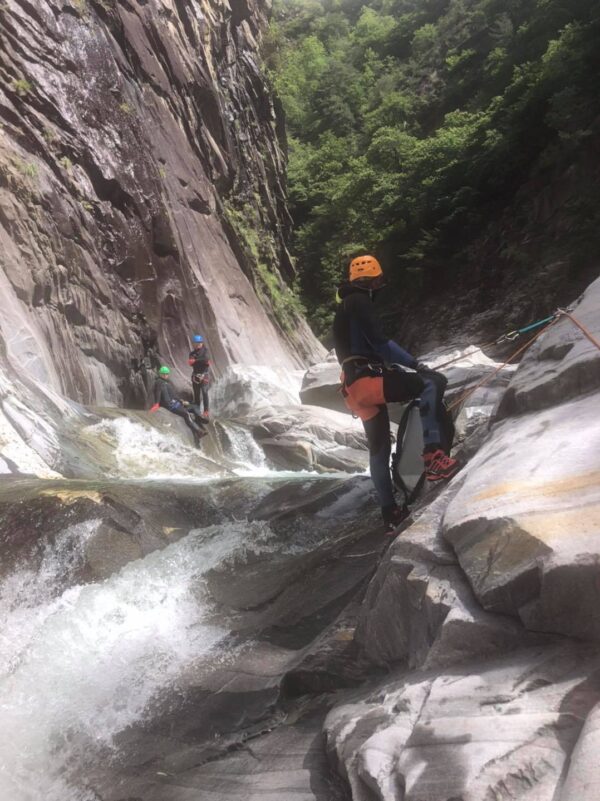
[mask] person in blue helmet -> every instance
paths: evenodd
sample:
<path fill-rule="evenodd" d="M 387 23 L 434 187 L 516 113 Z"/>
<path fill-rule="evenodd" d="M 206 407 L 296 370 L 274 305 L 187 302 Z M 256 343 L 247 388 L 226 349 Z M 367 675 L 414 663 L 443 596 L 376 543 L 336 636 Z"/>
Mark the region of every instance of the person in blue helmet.
<path fill-rule="evenodd" d="M 194 349 L 189 353 L 188 363 L 192 368 L 192 385 L 194 404 L 200 410 L 200 398 L 202 398 L 202 416 L 207 420 L 209 416 L 209 398 L 208 389 L 210 380 L 210 376 L 209 372 L 211 363 L 206 345 L 203 336 L 199 334 L 194 334 L 192 340 L 194 344 Z"/>

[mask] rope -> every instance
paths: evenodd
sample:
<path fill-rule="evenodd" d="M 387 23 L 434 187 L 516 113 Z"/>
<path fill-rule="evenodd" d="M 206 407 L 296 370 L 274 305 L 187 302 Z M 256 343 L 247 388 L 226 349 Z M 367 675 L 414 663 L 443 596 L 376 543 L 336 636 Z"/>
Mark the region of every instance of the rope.
<path fill-rule="evenodd" d="M 490 374 L 482 379 L 474 386 L 447 407 L 450 412 L 469 398 L 477 389 L 491 381 L 495 376 L 499 372 L 518 356 L 525 351 L 546 331 L 558 321 L 559 316 L 553 316 L 552 321 L 539 331 L 526 343 L 513 352 L 506 361 L 497 368 Z"/>
<path fill-rule="evenodd" d="M 547 323 L 541 330 L 526 343 L 511 354 L 507 360 L 489 375 L 484 378 L 447 407 L 450 412 L 455 408 L 460 405 L 478 389 L 486 384 L 499 372 L 519 355 L 527 350 L 541 335 L 555 324 L 562 316 L 566 317 L 581 330 L 588 340 L 600 350 L 600 341 L 579 321 L 567 310 L 563 309 L 558 309 L 556 313 L 542 321 L 520 330 L 527 331 L 543 323 Z"/>
<path fill-rule="evenodd" d="M 485 348 L 491 347 L 500 344 L 506 340 L 511 341 L 518 338 L 519 336 L 556 319 L 559 311 L 549 316 L 519 329 L 505 333 L 493 341 L 477 346 L 475 349 L 481 351 Z M 439 371 L 454 363 L 468 358 L 471 354 L 462 354 L 437 366 L 433 369 Z"/>
<path fill-rule="evenodd" d="M 600 343 L 589 330 L 572 315 L 568 310 L 562 309 L 558 309 L 557 314 L 561 316 L 565 316 L 569 318 L 582 332 L 588 339 L 593 344 L 600 350 Z"/>

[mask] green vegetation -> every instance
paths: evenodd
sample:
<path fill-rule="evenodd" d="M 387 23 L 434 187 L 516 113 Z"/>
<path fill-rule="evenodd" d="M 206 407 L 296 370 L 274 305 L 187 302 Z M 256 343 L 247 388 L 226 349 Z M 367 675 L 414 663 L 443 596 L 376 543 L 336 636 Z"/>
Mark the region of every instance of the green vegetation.
<path fill-rule="evenodd" d="M 286 113 L 289 142 L 289 195 L 296 228 L 295 242 L 302 292 L 314 327 L 321 334 L 332 316 L 328 301 L 339 278 L 342 259 L 358 247 L 376 250 L 399 286 L 415 294 L 434 277 L 443 281 L 468 264 L 469 248 L 514 201 L 518 191 L 526 182 L 549 183 L 575 164 L 583 164 L 584 155 L 600 132 L 600 94 L 597 88 L 600 5 L 594 0 L 304 0 L 276 0 L 274 21 L 264 55 Z M 600 213 L 593 181 L 583 179 L 577 203 L 571 205 L 565 236 L 589 244 L 600 228 Z"/>
<path fill-rule="evenodd" d="M 79 16 L 83 18 L 87 17 L 89 13 L 89 9 L 87 4 L 87 0 L 71 0 L 71 4 Z"/>
<path fill-rule="evenodd" d="M 255 289 L 260 300 L 267 308 L 271 306 L 275 318 L 283 330 L 292 333 L 296 325 L 298 315 L 305 315 L 306 311 L 296 291 L 285 284 L 279 273 L 272 270 L 269 266 L 277 263 L 276 252 L 272 233 L 262 224 L 259 211 L 260 198 L 256 196 L 257 207 L 247 204 L 237 207 L 230 203 L 225 203 L 224 208 L 225 217 L 233 228 L 245 252 L 253 271 Z"/>
<path fill-rule="evenodd" d="M 133 108 L 130 104 L 126 102 L 122 102 L 119 106 L 119 110 L 124 114 L 129 115 L 133 114 Z"/>
<path fill-rule="evenodd" d="M 23 175 L 27 177 L 32 179 L 37 178 L 38 174 L 38 170 L 37 166 L 33 163 L 29 162 L 19 159 L 15 159 L 15 166 L 18 171 Z"/>
<path fill-rule="evenodd" d="M 12 86 L 19 96 L 23 97 L 27 95 L 32 90 L 33 86 L 28 80 L 22 78 L 20 79 L 14 79 L 12 82 Z"/>

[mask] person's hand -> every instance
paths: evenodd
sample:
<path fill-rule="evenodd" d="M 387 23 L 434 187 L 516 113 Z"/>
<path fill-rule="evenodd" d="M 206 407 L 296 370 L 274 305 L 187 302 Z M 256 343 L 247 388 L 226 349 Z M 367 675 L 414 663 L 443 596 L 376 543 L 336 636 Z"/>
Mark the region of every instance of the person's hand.
<path fill-rule="evenodd" d="M 150 413 L 153 413 L 159 410 L 160 406 L 159 403 L 155 403 L 150 409 Z"/>
<path fill-rule="evenodd" d="M 429 372 L 433 369 L 424 363 L 420 362 L 417 362 L 414 369 L 418 372 Z"/>

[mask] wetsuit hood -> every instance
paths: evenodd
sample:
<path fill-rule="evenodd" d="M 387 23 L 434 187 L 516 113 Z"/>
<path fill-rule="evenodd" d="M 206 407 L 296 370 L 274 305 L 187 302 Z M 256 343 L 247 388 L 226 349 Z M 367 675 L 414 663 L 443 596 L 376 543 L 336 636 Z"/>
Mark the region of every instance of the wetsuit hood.
<path fill-rule="evenodd" d="M 377 289 L 373 290 L 368 287 L 359 285 L 356 282 L 344 281 L 339 286 L 337 292 L 337 296 L 341 301 L 352 294 L 359 293 L 368 295 L 372 301 L 380 290 Z"/>

